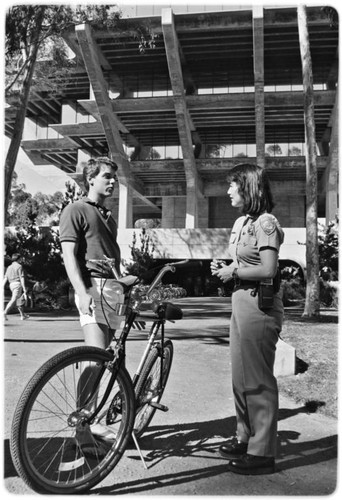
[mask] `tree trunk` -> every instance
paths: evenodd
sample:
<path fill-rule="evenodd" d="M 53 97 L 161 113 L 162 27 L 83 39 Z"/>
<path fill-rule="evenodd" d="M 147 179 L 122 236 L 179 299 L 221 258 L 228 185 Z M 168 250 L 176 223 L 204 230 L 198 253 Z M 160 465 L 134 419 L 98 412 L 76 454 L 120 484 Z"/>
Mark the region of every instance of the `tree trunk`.
<path fill-rule="evenodd" d="M 302 64 L 304 95 L 304 113 L 305 135 L 306 165 L 306 246 L 307 276 L 306 295 L 305 306 L 303 316 L 314 317 L 320 315 L 319 286 L 319 258 L 318 235 L 317 212 L 317 175 L 316 146 L 314 112 L 313 77 L 306 12 L 306 7 L 302 5 L 297 8 L 300 48 Z"/>
<path fill-rule="evenodd" d="M 39 37 L 41 30 L 45 8 L 46 7 L 42 7 L 37 10 L 34 29 L 31 38 L 31 42 L 29 52 L 29 62 L 24 72 L 24 76 L 19 95 L 19 102 L 14 125 L 14 130 L 7 154 L 5 164 L 5 202 L 4 213 L 6 218 L 11 190 L 12 179 L 22 138 L 24 127 L 28 101 L 29 97 L 31 83 L 38 51 L 39 47 Z"/>

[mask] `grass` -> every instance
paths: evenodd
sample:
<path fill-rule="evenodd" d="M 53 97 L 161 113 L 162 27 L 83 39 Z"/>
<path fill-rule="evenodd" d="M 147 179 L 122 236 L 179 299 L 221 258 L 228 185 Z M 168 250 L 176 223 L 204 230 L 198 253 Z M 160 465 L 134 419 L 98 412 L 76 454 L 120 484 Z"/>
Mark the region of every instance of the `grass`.
<path fill-rule="evenodd" d="M 337 419 L 338 405 L 338 312 L 333 310 L 325 310 L 321 312 L 321 317 L 314 320 L 302 318 L 300 310 L 286 310 L 284 323 L 281 338 L 296 349 L 296 375 L 278 378 L 278 385 L 281 393 L 306 406 L 309 412 L 319 412 Z"/>

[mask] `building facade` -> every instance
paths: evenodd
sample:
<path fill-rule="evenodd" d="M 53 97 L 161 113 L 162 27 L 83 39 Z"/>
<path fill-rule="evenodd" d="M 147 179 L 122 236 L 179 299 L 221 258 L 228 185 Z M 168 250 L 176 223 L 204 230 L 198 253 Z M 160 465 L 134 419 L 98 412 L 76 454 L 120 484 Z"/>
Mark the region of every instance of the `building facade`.
<path fill-rule="evenodd" d="M 160 8 L 154 16 L 121 18 L 115 28 L 99 30 L 83 24 L 69 30 L 64 37 L 76 63 L 74 72 L 57 95 L 41 92 L 31 96 L 26 119 L 35 125 L 35 137 L 23 138 L 22 147 L 34 164 L 54 164 L 81 185 L 82 162 L 94 155 L 109 155 L 119 166 L 119 187 L 108 203 L 118 221 L 120 242 L 124 256 L 128 256 L 133 231 L 139 220 L 153 220 L 156 228 L 150 230 L 157 257 L 166 259 L 226 257 L 229 231 L 238 214 L 230 205 L 227 195 L 226 175 L 235 164 L 246 161 L 256 163 L 268 170 L 276 204 L 274 213 L 286 231 L 286 245 L 293 245 L 293 254 L 303 261 L 303 249 L 298 247 L 298 238 L 305 242 L 306 200 L 306 171 L 303 79 L 299 39 L 297 7 L 275 8 L 258 6 L 249 9 L 224 7 L 212 11 L 192 6 L 191 12 L 177 13 L 171 8 Z M 318 216 L 330 221 L 336 216 L 338 206 L 338 29 L 327 7 L 306 7 L 313 74 L 314 108 L 318 179 Z M 6 133 L 10 138 L 13 131 L 13 114 L 10 107 L 6 111 Z M 288 257 L 291 247 L 285 248 L 283 259 Z"/>

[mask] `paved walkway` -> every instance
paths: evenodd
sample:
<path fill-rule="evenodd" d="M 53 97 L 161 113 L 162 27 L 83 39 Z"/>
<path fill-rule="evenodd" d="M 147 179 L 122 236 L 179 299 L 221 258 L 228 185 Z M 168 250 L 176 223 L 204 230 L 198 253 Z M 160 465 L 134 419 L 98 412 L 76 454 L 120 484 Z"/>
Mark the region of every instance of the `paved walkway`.
<path fill-rule="evenodd" d="M 238 476 L 227 471 L 226 462 L 217 452 L 218 445 L 235 432 L 233 401 L 230 382 L 229 341 L 229 301 L 225 298 L 190 298 L 179 301 L 184 311 L 184 319 L 173 324 L 168 322 L 168 337 L 173 339 L 175 351 L 173 367 L 163 400 L 170 409 L 167 413 L 157 412 L 148 432 L 139 442 L 149 469 L 145 470 L 135 448 L 128 449 L 120 463 L 104 481 L 92 490 L 91 494 L 104 495 L 300 495 L 327 495 L 335 492 L 337 477 L 337 420 L 318 414 L 308 414 L 302 407 L 285 397 L 280 397 L 279 438 L 277 473 L 269 476 Z M 4 436 L 5 442 L 5 470 L 4 491 L 24 495 L 32 493 L 17 475 L 11 460 L 8 442 L 13 411 L 20 394 L 27 381 L 41 364 L 56 353 L 83 341 L 76 314 L 72 313 L 32 313 L 29 320 L 21 322 L 18 316 L 11 315 L 4 330 L 5 384 Z M 144 345 L 142 333 L 134 332 L 128 343 L 128 370 L 133 373 Z"/>

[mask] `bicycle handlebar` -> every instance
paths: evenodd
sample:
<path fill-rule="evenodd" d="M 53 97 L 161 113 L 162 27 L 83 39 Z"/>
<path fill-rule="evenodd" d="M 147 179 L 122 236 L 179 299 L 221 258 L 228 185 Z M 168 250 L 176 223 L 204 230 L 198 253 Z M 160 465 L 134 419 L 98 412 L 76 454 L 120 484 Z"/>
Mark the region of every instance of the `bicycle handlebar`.
<path fill-rule="evenodd" d="M 148 289 L 146 293 L 146 298 L 150 294 L 153 289 L 159 284 L 163 276 L 168 272 L 175 272 L 177 267 L 188 263 L 191 261 L 188 259 L 180 261 L 166 264 L 158 273 L 152 282 Z M 120 280 L 120 277 L 115 267 L 115 258 L 109 258 L 104 255 L 104 259 L 89 259 L 89 262 L 98 263 L 104 263 L 109 265 L 111 269 L 116 280 Z"/>
<path fill-rule="evenodd" d="M 147 291 L 146 294 L 147 298 L 151 292 L 159 283 L 164 275 L 169 271 L 174 273 L 176 270 L 175 268 L 180 265 L 187 263 L 190 260 L 185 260 L 181 261 L 167 264 L 164 266 L 162 268 L 152 282 Z"/>

